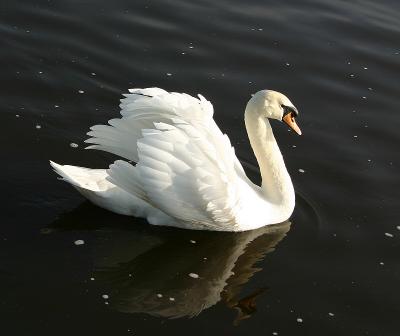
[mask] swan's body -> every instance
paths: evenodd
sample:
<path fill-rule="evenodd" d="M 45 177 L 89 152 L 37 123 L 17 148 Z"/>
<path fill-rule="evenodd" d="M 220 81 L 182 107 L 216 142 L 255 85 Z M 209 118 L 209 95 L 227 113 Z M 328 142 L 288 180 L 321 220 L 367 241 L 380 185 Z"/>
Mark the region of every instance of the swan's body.
<path fill-rule="evenodd" d="M 183 228 L 224 231 L 243 231 L 281 222 L 289 218 L 294 209 L 295 197 L 293 186 L 267 118 L 282 119 L 285 108 L 298 112 L 285 96 L 273 91 L 260 91 L 253 96 L 246 107 L 245 122 L 250 141 L 261 170 L 262 187 L 255 185 L 247 177 L 227 137 L 220 130 L 213 119 L 213 106 L 200 95 L 198 99 L 185 94 L 170 93 L 157 88 L 144 89 L 132 89 L 121 101 L 121 118 L 109 120 L 109 125 L 97 125 L 92 127 L 87 142 L 93 144 L 87 148 L 103 150 L 137 163 L 136 166 L 122 160 L 115 161 L 108 170 L 92 169 L 62 165 L 51 162 L 52 167 L 63 179 L 71 184 L 83 195 L 95 204 L 116 213 L 146 218 L 149 223 L 156 225 L 169 225 Z"/>

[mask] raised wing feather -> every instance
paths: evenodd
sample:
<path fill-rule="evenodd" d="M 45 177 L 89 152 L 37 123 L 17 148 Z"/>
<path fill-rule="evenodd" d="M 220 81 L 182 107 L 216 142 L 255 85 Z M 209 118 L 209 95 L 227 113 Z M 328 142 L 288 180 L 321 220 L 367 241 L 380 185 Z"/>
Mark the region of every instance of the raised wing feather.
<path fill-rule="evenodd" d="M 227 136 L 222 133 L 212 118 L 213 112 L 212 105 L 200 95 L 199 99 L 185 94 L 169 93 L 160 89 L 153 88 L 149 89 L 132 89 L 121 102 L 121 118 L 108 121 L 110 125 L 95 125 L 88 134 L 93 137 L 86 141 L 95 145 L 88 147 L 107 151 L 136 162 L 136 167 L 124 161 L 116 161 L 108 171 L 110 181 L 124 190 L 137 196 L 174 218 L 183 226 L 216 230 L 235 230 L 238 226 L 238 214 L 242 208 L 243 201 L 240 197 L 240 189 L 245 175 Z"/>

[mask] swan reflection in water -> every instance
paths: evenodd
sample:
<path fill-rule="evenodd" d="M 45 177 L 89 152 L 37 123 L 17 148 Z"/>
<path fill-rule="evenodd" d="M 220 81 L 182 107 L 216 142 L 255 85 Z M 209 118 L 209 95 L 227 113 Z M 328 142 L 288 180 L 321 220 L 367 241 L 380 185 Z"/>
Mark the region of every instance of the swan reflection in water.
<path fill-rule="evenodd" d="M 239 311 L 234 323 L 251 316 L 256 309 L 256 298 L 266 290 L 261 288 L 247 296 L 241 298 L 241 289 L 259 269 L 255 264 L 265 258 L 266 254 L 272 252 L 277 244 L 283 239 L 291 227 L 288 221 L 277 225 L 267 226 L 251 231 L 235 233 L 225 232 L 194 231 L 170 228 L 162 228 L 130 223 L 130 230 L 97 230 L 94 245 L 94 278 L 109 294 L 109 306 L 115 310 L 127 313 L 145 313 L 155 316 L 171 318 L 192 317 L 221 301 L 230 308 Z M 62 225 L 55 225 L 52 227 L 67 227 L 69 221 L 62 220 Z M 106 214 L 114 219 L 122 217 Z M 75 218 L 83 219 L 81 215 L 76 215 Z"/>

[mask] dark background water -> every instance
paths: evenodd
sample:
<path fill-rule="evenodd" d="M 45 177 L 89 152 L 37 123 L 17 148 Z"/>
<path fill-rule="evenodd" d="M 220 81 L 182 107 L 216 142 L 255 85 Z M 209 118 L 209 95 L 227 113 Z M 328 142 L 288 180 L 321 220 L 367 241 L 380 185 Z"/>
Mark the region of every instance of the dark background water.
<path fill-rule="evenodd" d="M 398 1 L 161 1 L 4 1 L 0 2 L 0 108 L 2 119 L 1 219 L 0 240 L 0 307 L 1 333 L 5 335 L 139 335 L 143 334 L 242 335 L 253 333 L 290 335 L 397 335 L 399 328 L 399 195 L 399 134 L 400 6 Z M 300 110 L 299 122 L 305 136 L 297 137 L 277 122 L 274 129 L 297 192 L 297 205 L 290 222 L 276 228 L 274 232 L 255 232 L 253 236 L 196 232 L 150 227 L 144 221 L 110 214 L 87 203 L 69 186 L 58 181 L 47 161 L 105 168 L 114 158 L 103 153 L 82 150 L 87 128 L 117 116 L 119 96 L 129 88 L 156 86 L 169 90 L 203 95 L 214 103 L 216 121 L 227 134 L 252 178 L 258 179 L 243 123 L 243 110 L 251 93 L 268 87 L 286 93 Z M 252 317 L 238 323 L 239 309 Z M 257 312 L 247 304 L 256 295 Z M 202 279 L 190 279 L 188 272 L 198 272 Z M 76 239 L 84 239 L 85 245 L 75 246 Z M 155 294 L 163 292 L 165 296 L 157 301 Z M 175 302 L 166 299 L 174 294 Z"/>

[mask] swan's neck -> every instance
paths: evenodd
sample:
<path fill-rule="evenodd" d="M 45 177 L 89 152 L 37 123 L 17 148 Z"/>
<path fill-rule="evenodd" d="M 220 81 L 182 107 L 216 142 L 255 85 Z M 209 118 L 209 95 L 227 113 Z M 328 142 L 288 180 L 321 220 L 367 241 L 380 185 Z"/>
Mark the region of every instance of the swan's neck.
<path fill-rule="evenodd" d="M 295 197 L 294 190 L 291 179 L 288 173 L 282 156 L 272 131 L 269 121 L 250 104 L 248 104 L 245 114 L 245 122 L 247 131 L 251 145 L 259 165 L 262 178 L 262 183 L 261 187 L 264 198 L 269 202 L 277 206 L 283 211 L 292 213 L 295 202 Z"/>

